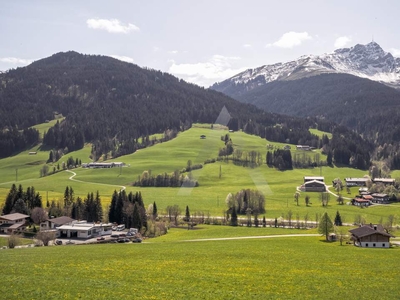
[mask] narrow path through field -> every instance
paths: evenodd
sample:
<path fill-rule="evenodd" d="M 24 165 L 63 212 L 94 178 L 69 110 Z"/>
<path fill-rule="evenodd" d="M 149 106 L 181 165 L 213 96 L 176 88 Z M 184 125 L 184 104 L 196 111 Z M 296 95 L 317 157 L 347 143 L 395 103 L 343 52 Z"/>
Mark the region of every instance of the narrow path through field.
<path fill-rule="evenodd" d="M 217 238 L 194 239 L 190 240 L 183 240 L 183 242 L 193 242 L 212 241 L 233 240 L 250 239 L 256 239 L 271 238 L 275 238 L 294 237 L 312 237 L 321 236 L 321 234 L 286 234 L 284 235 L 277 235 L 257 236 L 251 236 L 237 237 Z"/>
<path fill-rule="evenodd" d="M 69 180 L 82 183 L 87 183 L 99 185 L 108 186 L 116 186 L 121 188 L 120 191 L 122 191 L 126 189 L 126 187 L 125 186 L 121 186 L 108 184 L 93 182 L 83 181 L 75 179 L 74 178 L 77 174 L 74 172 L 70 170 L 66 170 L 66 172 L 68 172 L 74 174 L 70 176 L 69 179 Z"/>

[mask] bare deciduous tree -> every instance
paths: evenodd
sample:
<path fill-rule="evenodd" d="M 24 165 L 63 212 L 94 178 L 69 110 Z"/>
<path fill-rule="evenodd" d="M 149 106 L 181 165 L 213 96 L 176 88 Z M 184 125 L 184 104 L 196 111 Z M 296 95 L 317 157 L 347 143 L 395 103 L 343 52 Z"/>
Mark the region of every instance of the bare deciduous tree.
<path fill-rule="evenodd" d="M 36 239 L 39 241 L 45 246 L 48 246 L 50 241 L 55 240 L 56 236 L 56 233 L 53 231 L 42 231 L 38 233 L 37 232 Z"/>
<path fill-rule="evenodd" d="M 39 224 L 44 221 L 48 219 L 47 213 L 46 212 L 43 208 L 39 207 L 35 207 L 31 212 L 31 217 L 32 219 L 35 224 Z"/>

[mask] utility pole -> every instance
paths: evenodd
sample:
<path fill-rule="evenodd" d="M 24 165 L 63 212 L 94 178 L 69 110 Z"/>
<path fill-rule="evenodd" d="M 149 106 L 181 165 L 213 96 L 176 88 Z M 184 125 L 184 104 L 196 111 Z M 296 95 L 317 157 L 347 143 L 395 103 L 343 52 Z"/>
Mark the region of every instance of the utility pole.
<path fill-rule="evenodd" d="M 18 182 L 18 168 L 16 168 L 16 182 Z"/>

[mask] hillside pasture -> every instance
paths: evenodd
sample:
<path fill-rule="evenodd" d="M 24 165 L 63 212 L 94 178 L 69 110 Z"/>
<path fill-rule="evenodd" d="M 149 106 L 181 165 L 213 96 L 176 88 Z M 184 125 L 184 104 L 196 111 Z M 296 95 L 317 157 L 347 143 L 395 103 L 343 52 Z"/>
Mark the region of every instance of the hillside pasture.
<path fill-rule="evenodd" d="M 213 129 L 202 124 L 180 133 L 177 138 L 109 161 L 123 161 L 127 167 L 106 169 L 89 169 L 79 168 L 71 170 L 77 174 L 70 180 L 73 173 L 62 171 L 55 174 L 40 178 L 39 171 L 48 158 L 48 151 L 41 151 L 40 147 L 32 148 L 37 151 L 37 155 L 29 155 L 29 151 L 23 152 L 15 156 L 0 160 L 0 206 L 16 177 L 16 169 L 18 169 L 18 184 L 22 184 L 25 189 L 29 186 L 33 186 L 41 193 L 43 200 L 61 200 L 66 186 L 72 186 L 76 196 L 85 197 L 87 193 L 99 191 L 104 209 L 109 205 L 112 193 L 126 187 L 127 192 L 141 192 L 146 206 L 155 201 L 161 214 L 167 206 L 177 204 L 183 210 L 188 205 L 192 214 L 201 212 L 213 216 L 222 216 L 227 209 L 225 199 L 229 193 L 235 194 L 242 189 L 257 189 L 266 196 L 266 217 L 272 219 L 281 217 L 286 218 L 290 210 L 293 218 L 314 220 L 326 210 L 333 219 L 338 209 L 344 222 L 352 223 L 359 214 L 368 222 L 385 221 L 389 214 L 400 215 L 399 204 L 362 209 L 346 205 L 337 205 L 335 196 L 331 195 L 329 205 L 322 208 L 319 198 L 319 193 L 301 193 L 298 207 L 294 201 L 295 189 L 302 184 L 304 176 L 325 176 L 325 181 L 329 186 L 334 178 L 361 177 L 369 172 L 343 167 L 327 167 L 281 171 L 269 167 L 264 164 L 254 168 L 238 166 L 231 161 L 219 161 L 205 165 L 202 169 L 192 171 L 192 176 L 199 181 L 200 186 L 195 188 L 178 188 L 134 187 L 130 185 L 145 171 L 150 170 L 153 175 L 184 169 L 189 159 L 194 164 L 201 164 L 208 159 L 217 158 L 219 149 L 224 146 L 221 136 L 229 133 L 235 147 L 244 151 L 260 151 L 264 160 L 268 144 L 280 149 L 287 144 L 269 142 L 259 137 L 246 134 L 242 132 L 229 132 L 223 129 Z M 59 163 L 66 160 L 69 156 L 80 159 L 84 162 L 89 162 L 91 145 L 86 145 L 82 150 L 68 153 L 55 164 L 49 164 L 50 171 Z M 343 192 L 343 197 L 351 197 L 358 193 L 358 188 L 352 188 L 350 196 Z M 307 207 L 304 201 L 306 194 L 311 197 L 311 205 Z M 295 145 L 292 145 L 292 152 L 296 154 Z M 205 135 L 206 139 L 201 139 L 200 135 Z"/>

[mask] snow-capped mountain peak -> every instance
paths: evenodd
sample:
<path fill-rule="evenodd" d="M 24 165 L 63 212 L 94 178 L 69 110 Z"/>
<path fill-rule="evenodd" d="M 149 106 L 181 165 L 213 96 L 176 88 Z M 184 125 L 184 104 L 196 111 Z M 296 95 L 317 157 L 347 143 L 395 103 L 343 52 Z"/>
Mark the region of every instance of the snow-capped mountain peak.
<path fill-rule="evenodd" d="M 345 73 L 377 81 L 399 88 L 400 86 L 400 58 L 393 57 L 391 53 L 385 51 L 375 42 L 373 41 L 365 45 L 358 44 L 353 47 L 338 49 L 331 53 L 320 55 L 306 55 L 302 56 L 296 60 L 283 63 L 278 63 L 271 65 L 267 65 L 253 69 L 249 69 L 226 80 L 235 84 L 246 84 L 248 90 L 260 85 L 277 80 L 294 80 L 304 77 L 308 77 L 325 73 Z"/>

